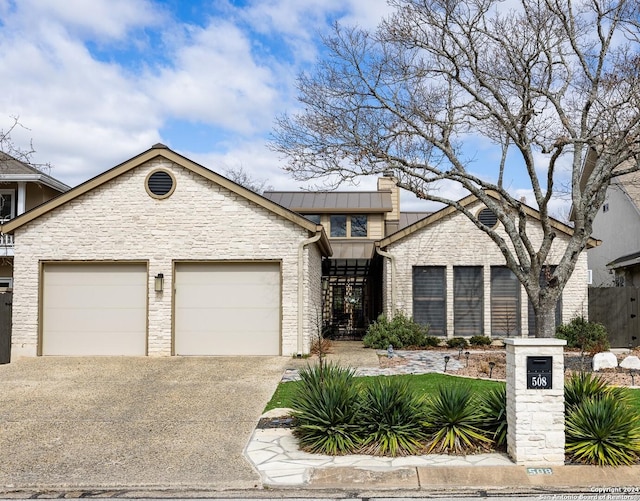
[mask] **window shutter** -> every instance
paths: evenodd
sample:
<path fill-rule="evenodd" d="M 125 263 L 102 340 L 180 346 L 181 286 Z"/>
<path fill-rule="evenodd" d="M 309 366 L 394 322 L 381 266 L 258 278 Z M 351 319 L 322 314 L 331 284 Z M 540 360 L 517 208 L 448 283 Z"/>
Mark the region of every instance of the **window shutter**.
<path fill-rule="evenodd" d="M 506 267 L 491 267 L 491 332 L 492 336 L 507 336 L 520 334 L 520 284 L 515 275 L 511 270 Z"/>
<path fill-rule="evenodd" d="M 446 335 L 446 284 L 445 267 L 414 267 L 413 272 L 413 317 L 416 322 L 423 325 L 429 325 L 429 334 L 434 335 Z"/>
<path fill-rule="evenodd" d="M 454 267 L 454 332 L 455 336 L 466 336 L 481 335 L 483 332 L 483 273 L 482 267 Z"/>

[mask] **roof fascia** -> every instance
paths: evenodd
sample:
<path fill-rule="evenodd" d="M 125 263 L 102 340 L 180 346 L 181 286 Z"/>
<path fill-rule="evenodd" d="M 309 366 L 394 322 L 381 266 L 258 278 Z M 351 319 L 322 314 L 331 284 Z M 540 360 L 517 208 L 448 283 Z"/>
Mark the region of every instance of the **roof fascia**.
<path fill-rule="evenodd" d="M 0 174 L 0 182 L 28 182 L 39 183 L 61 192 L 69 191 L 71 187 L 45 174 L 35 174 Z"/>

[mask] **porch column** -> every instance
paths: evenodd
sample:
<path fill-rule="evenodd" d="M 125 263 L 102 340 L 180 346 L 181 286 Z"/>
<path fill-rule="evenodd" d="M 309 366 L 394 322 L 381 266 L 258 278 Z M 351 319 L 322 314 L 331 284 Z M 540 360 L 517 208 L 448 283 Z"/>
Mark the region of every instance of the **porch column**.
<path fill-rule="evenodd" d="M 17 216 L 23 214 L 26 210 L 26 182 L 18 182 L 17 199 Z"/>

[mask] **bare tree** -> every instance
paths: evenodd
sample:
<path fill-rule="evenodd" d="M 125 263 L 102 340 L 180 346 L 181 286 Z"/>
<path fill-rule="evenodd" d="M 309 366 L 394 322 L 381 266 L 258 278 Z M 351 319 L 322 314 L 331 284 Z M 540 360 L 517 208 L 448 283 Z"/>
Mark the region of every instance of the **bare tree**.
<path fill-rule="evenodd" d="M 241 166 L 234 168 L 227 168 L 225 171 L 225 176 L 232 181 L 259 194 L 272 190 L 272 186 L 268 185 L 266 179 L 255 178 Z"/>
<path fill-rule="evenodd" d="M 303 112 L 280 118 L 270 146 L 288 157 L 287 169 L 298 179 L 329 178 L 339 183 L 364 175 L 394 174 L 401 186 L 420 197 L 455 207 L 490 237 L 500 249 L 508 265 L 526 289 L 536 314 L 536 337 L 552 337 L 555 331 L 554 306 L 591 234 L 593 219 L 602 203 L 611 177 L 637 169 L 640 156 L 640 76 L 639 3 L 635 0 L 520 0 L 515 10 L 507 10 L 501 0 L 389 0 L 396 12 L 380 24 L 376 33 L 336 25 L 332 36 L 324 40 L 328 51 L 312 73 L 300 75 L 298 86 Z M 574 232 L 552 276 L 540 283 L 540 276 L 556 235 L 548 205 L 559 182 L 562 166 L 569 166 Z M 442 180 L 458 183 L 495 213 L 505 233 L 484 226 L 470 210 L 433 189 Z M 526 171 L 540 217 L 543 241 L 534 243 L 529 230 L 532 222 L 523 203 L 509 192 L 508 185 L 518 168 Z M 480 137 L 502 148 L 498 164 L 483 170 L 473 163 L 473 155 L 463 148 L 468 137 Z M 587 155 L 590 159 L 590 169 L 582 170 Z"/>
<path fill-rule="evenodd" d="M 0 152 L 4 153 L 10 157 L 50 175 L 51 168 L 51 164 L 47 163 L 37 163 L 33 162 L 32 158 L 35 151 L 31 140 L 27 149 L 23 148 L 16 145 L 12 138 L 12 134 L 17 128 L 28 129 L 20 122 L 19 117 L 13 116 L 11 118 L 12 122 L 7 129 L 0 129 Z M 1 157 L 0 164 L 8 159 L 5 157 Z"/>

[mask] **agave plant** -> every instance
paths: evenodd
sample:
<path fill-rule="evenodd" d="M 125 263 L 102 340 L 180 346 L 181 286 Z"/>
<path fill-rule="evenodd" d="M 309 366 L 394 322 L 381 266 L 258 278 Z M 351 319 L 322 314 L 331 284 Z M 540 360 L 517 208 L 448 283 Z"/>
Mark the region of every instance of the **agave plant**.
<path fill-rule="evenodd" d="M 621 401 L 627 399 L 628 394 L 624 388 L 609 386 L 605 380 L 598 376 L 587 372 L 581 372 L 572 375 L 570 379 L 565 384 L 564 392 L 565 404 L 565 414 L 567 415 L 574 409 L 586 400 L 594 398 L 598 399 L 606 395 L 612 395 Z"/>
<path fill-rule="evenodd" d="M 640 419 L 635 410 L 612 394 L 607 394 L 586 399 L 570 411 L 565 421 L 566 445 L 566 451 L 575 459 L 580 462 L 604 466 L 613 466 L 636 464 L 640 455 Z"/>
<path fill-rule="evenodd" d="M 436 451 L 446 453 L 462 453 L 475 451 L 490 444 L 491 440 L 484 435 L 482 428 L 482 417 L 479 411 L 471 389 L 460 384 L 441 385 L 428 400 L 427 405 L 426 427 L 431 436 L 428 452 Z"/>
<path fill-rule="evenodd" d="M 307 368 L 300 371 L 301 384 L 296 393 L 292 414 L 295 418 L 296 426 L 293 433 L 299 440 L 300 447 L 309 452 L 334 455 L 350 453 L 360 445 L 358 433 L 358 416 L 360 407 L 358 390 L 353 380 L 355 370 L 340 367 L 332 364 L 325 364 Z"/>
<path fill-rule="evenodd" d="M 368 454 L 396 456 L 414 454 L 420 450 L 428 436 L 423 426 L 425 415 L 424 399 L 412 391 L 406 382 L 395 378 L 378 379 L 364 391 L 360 424 L 360 430 L 363 440 L 361 452 Z"/>
<path fill-rule="evenodd" d="M 479 411 L 481 416 L 482 428 L 499 448 L 506 445 L 507 437 L 507 422 L 506 399 L 506 385 L 500 385 L 485 394 L 479 399 Z"/>

